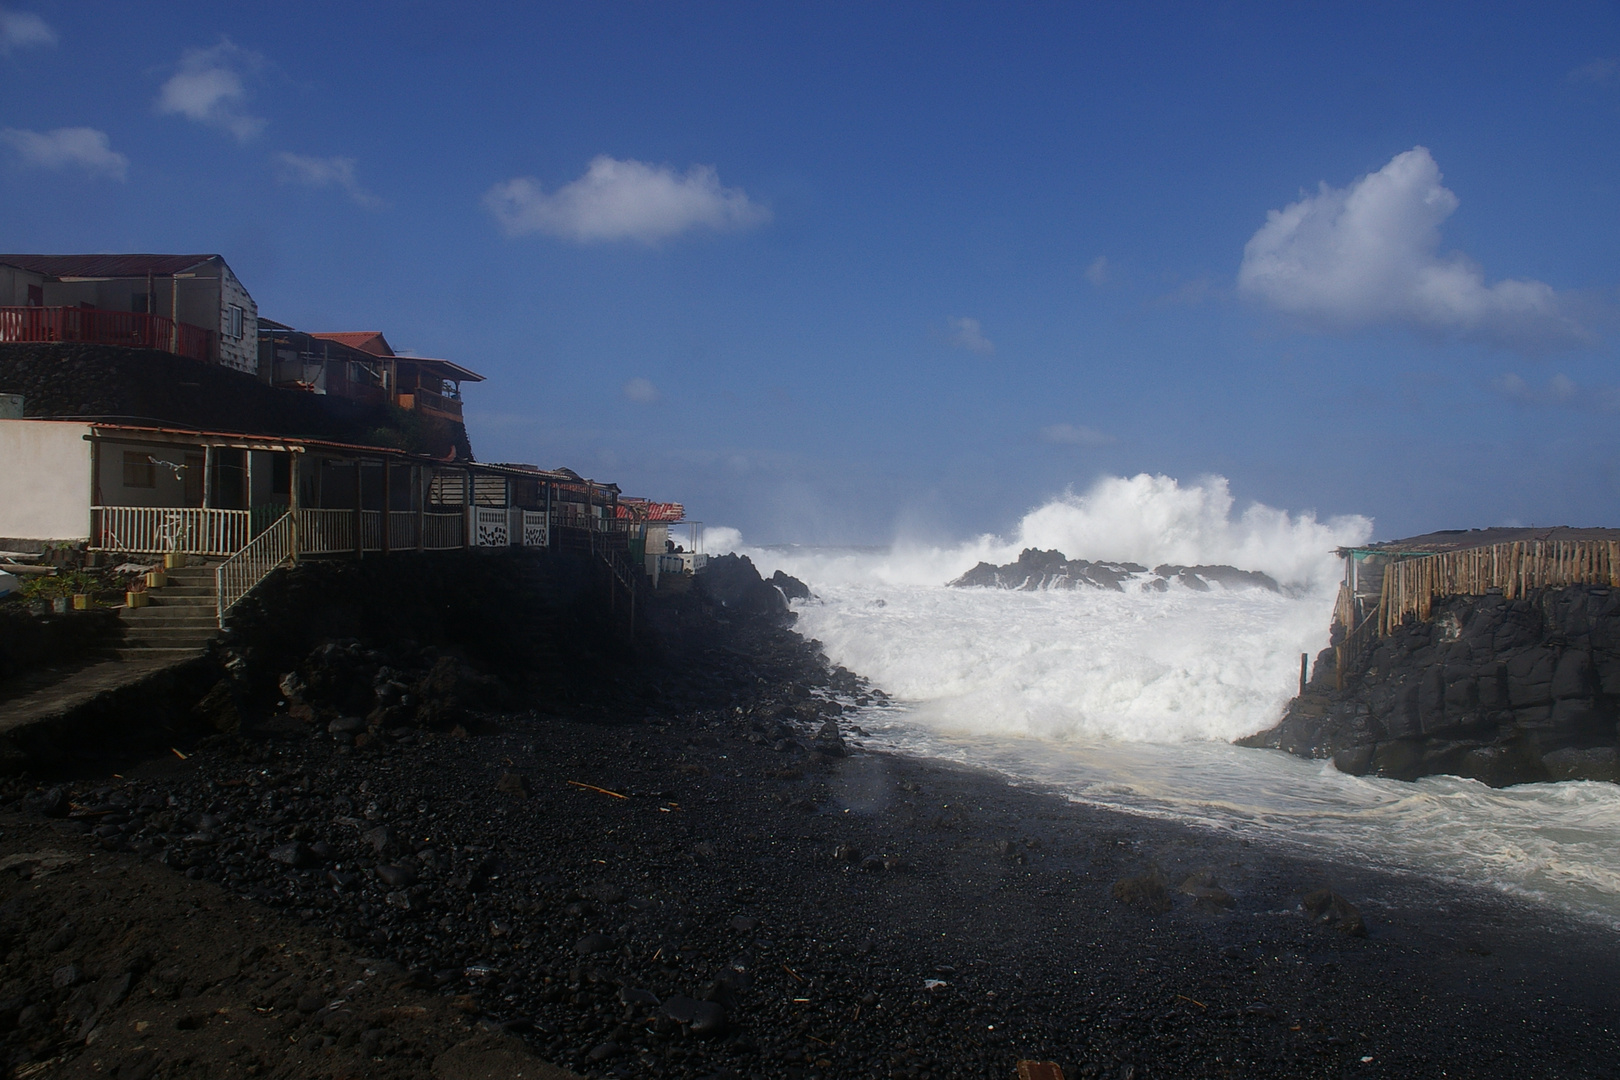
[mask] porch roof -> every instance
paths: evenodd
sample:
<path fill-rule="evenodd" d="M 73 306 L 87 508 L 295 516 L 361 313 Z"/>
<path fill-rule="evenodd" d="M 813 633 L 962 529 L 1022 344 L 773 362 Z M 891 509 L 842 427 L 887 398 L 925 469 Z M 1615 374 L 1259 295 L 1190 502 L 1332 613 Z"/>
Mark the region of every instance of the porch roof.
<path fill-rule="evenodd" d="M 85 425 L 92 429 L 92 437 L 126 434 L 159 435 L 192 439 L 201 443 L 251 449 L 284 451 L 329 450 L 353 454 L 377 455 L 402 459 L 417 463 L 444 465 L 452 464 L 444 459 L 415 454 L 395 448 L 311 438 L 270 436 L 238 432 L 206 430 L 192 428 L 131 424 L 107 423 L 91 421 Z M 478 462 L 454 462 L 457 467 L 483 468 Z"/>

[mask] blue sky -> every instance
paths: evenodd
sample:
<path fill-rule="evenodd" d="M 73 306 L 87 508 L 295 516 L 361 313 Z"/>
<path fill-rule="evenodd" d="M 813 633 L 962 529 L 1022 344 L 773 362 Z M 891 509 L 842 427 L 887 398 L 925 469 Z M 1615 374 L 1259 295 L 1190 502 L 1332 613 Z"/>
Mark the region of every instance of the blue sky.
<path fill-rule="evenodd" d="M 1620 525 L 1620 374 L 1615 363 L 1620 264 L 1620 13 L 1613 4 L 1461 5 L 552 4 L 548 5 L 115 4 L 6 1 L 0 15 L 0 249 L 24 251 L 202 251 L 223 253 L 269 317 L 309 330 L 382 329 L 397 348 L 451 358 L 490 376 L 465 394 L 478 457 L 566 465 L 770 542 L 880 542 L 901 533 L 1004 531 L 1027 509 L 1106 474 L 1225 475 L 1239 501 L 1375 518 L 1379 536 L 1499 523 Z"/>

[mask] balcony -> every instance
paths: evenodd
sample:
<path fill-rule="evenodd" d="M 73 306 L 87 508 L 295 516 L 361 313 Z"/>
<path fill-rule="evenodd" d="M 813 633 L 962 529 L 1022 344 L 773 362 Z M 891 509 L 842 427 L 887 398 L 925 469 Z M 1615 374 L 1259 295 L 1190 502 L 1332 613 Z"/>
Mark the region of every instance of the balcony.
<path fill-rule="evenodd" d="M 214 361 L 214 332 L 157 315 L 76 307 L 0 307 L 0 342 L 80 342 L 162 350 L 206 362 Z"/>
<path fill-rule="evenodd" d="M 430 415 L 458 422 L 462 421 L 462 403 L 457 399 L 421 388 L 417 388 L 407 393 L 400 393 L 397 398 L 400 408 L 411 409 Z"/>

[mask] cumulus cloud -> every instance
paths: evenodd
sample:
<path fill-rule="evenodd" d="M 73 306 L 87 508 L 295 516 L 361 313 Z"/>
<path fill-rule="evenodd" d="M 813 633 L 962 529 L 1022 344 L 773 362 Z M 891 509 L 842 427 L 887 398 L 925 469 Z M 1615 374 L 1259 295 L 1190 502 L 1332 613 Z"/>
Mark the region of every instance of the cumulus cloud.
<path fill-rule="evenodd" d="M 1108 259 L 1100 255 L 1088 265 L 1085 274 L 1087 279 L 1093 286 L 1101 286 L 1107 283 L 1111 277 L 1111 271 Z"/>
<path fill-rule="evenodd" d="M 352 201 L 368 210 L 381 207 L 381 200 L 364 188 L 356 177 L 356 159 L 348 157 L 317 158 L 283 152 L 276 155 L 279 182 L 294 184 L 316 189 L 336 188 L 345 192 Z"/>
<path fill-rule="evenodd" d="M 112 150 L 106 133 L 88 127 L 57 128 L 44 133 L 12 128 L 0 129 L 0 140 L 12 147 L 23 164 L 33 167 L 61 170 L 66 169 L 80 169 L 94 175 L 103 175 L 122 181 L 126 176 L 128 160 L 125 155 Z"/>
<path fill-rule="evenodd" d="M 1347 330 L 1377 325 L 1401 325 L 1428 332 L 1453 332 L 1494 344 L 1534 351 L 1586 342 L 1591 336 L 1565 312 L 1561 298 L 1543 281 L 1507 279 L 1487 285 L 1481 269 L 1459 253 L 1440 255 L 1440 225 L 1459 206 L 1457 196 L 1441 184 L 1441 172 L 1428 150 L 1420 146 L 1395 156 L 1387 165 L 1341 189 L 1322 184 L 1317 193 L 1267 215 L 1267 221 L 1247 243 L 1237 282 L 1245 294 L 1283 312 L 1324 328 Z"/>
<path fill-rule="evenodd" d="M 1038 433 L 1042 441 L 1053 444 L 1096 448 L 1111 444 L 1117 441 L 1113 435 L 1091 428 L 1063 423 L 1042 427 Z"/>
<path fill-rule="evenodd" d="M 623 396 L 634 403 L 648 404 L 658 401 L 661 395 L 657 388 L 649 379 L 638 377 L 627 381 L 622 388 Z"/>
<path fill-rule="evenodd" d="M 995 351 L 995 345 L 983 335 L 981 321 L 968 317 L 953 317 L 946 320 L 948 342 L 952 345 L 980 355 L 992 355 Z"/>
<path fill-rule="evenodd" d="M 666 167 L 601 155 L 591 161 L 585 175 L 547 195 L 534 178 L 520 177 L 492 186 L 482 202 L 510 237 L 538 232 L 584 243 L 629 240 L 652 244 L 694 229 L 741 230 L 770 221 L 769 209 L 751 200 L 741 189 L 722 187 L 715 167 L 694 165 L 683 176 Z"/>
<path fill-rule="evenodd" d="M 1491 388 L 1499 394 L 1522 405 L 1544 407 L 1576 407 L 1608 412 L 1620 411 L 1620 387 L 1582 386 L 1563 373 L 1552 375 L 1543 386 L 1535 386 L 1516 374 L 1507 373 L 1492 381 Z"/>
<path fill-rule="evenodd" d="M 241 49 L 225 38 L 217 45 L 208 49 L 189 49 L 183 55 L 177 71 L 163 85 L 156 103 L 159 113 L 182 116 L 192 121 L 225 130 L 244 143 L 260 132 L 267 121 L 243 111 L 248 95 L 242 72 L 258 67 L 263 61 L 258 56 Z"/>
<path fill-rule="evenodd" d="M 56 32 L 37 14 L 0 8 L 0 55 L 8 55 L 15 49 L 56 44 L 58 38 Z"/>

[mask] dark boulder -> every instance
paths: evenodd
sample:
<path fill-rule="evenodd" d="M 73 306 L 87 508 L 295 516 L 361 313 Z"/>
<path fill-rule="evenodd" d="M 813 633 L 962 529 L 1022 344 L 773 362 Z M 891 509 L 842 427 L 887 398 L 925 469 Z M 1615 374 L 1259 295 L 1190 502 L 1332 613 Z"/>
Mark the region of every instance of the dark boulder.
<path fill-rule="evenodd" d="M 1365 937 L 1368 931 L 1364 920 L 1356 907 L 1343 897 L 1327 888 L 1306 894 L 1302 900 L 1302 906 L 1308 917 L 1316 923 L 1333 928 L 1348 936 Z"/>
<path fill-rule="evenodd" d="M 811 595 L 809 588 L 805 583 L 795 577 L 788 575 L 779 569 L 773 573 L 769 583 L 780 590 L 787 600 L 791 601 L 795 599 L 809 599 Z"/>
<path fill-rule="evenodd" d="M 728 554 L 710 558 L 706 567 L 696 578 L 697 586 L 706 598 L 729 613 L 741 616 L 781 616 L 789 613 L 788 602 L 782 591 L 762 579 L 756 568 L 747 556 Z"/>

